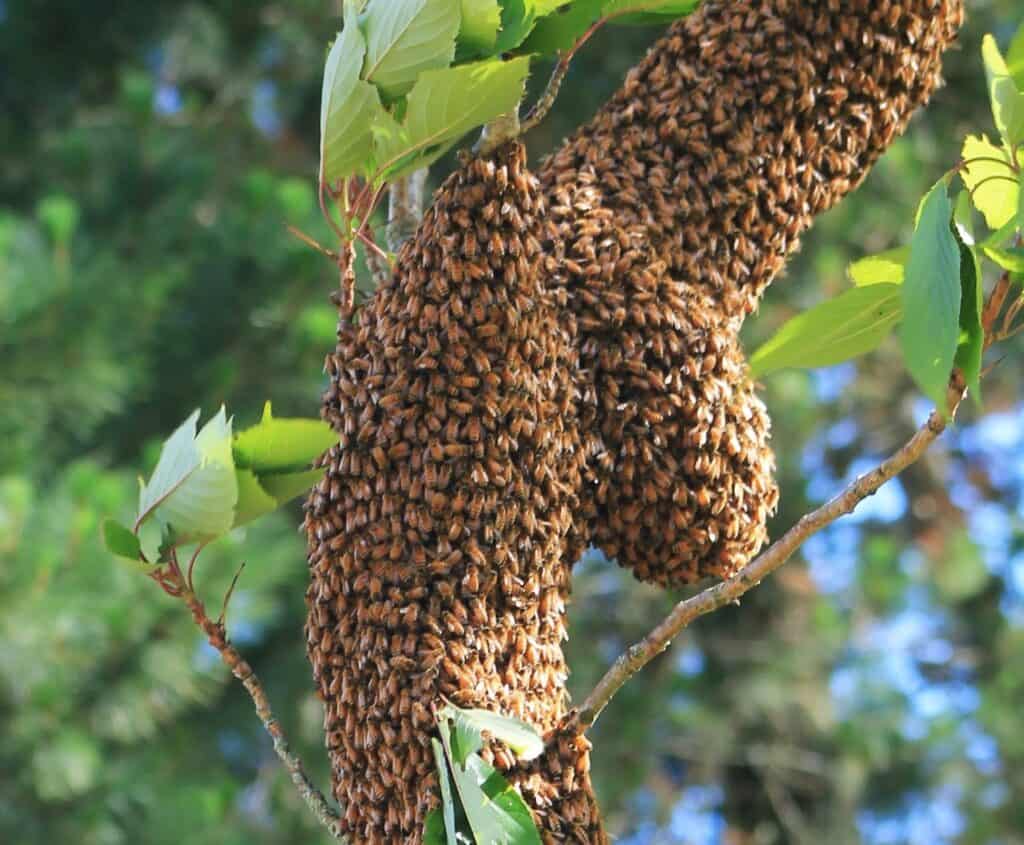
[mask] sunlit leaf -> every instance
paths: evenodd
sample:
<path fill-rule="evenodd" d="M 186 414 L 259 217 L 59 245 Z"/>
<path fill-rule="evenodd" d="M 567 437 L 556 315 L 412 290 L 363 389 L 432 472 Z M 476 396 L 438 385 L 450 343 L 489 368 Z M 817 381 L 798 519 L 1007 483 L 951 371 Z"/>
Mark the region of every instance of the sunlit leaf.
<path fill-rule="evenodd" d="M 231 424 L 222 405 L 217 415 L 210 419 L 194 439 L 194 447 L 200 458 L 199 466 L 168 496 L 156 508 L 156 516 L 164 523 L 173 527 L 180 542 L 205 541 L 227 533 L 232 527 L 238 492 L 231 442 L 232 438 Z"/>
<path fill-rule="evenodd" d="M 905 266 L 909 257 L 910 249 L 907 245 L 871 255 L 852 263 L 848 269 L 848 273 L 853 283 L 858 286 L 865 286 L 882 283 L 901 284 L 904 279 Z"/>
<path fill-rule="evenodd" d="M 518 791 L 490 765 L 474 754 L 468 757 L 464 768 L 457 765 L 452 766 L 452 776 L 477 843 L 488 843 L 492 845 L 540 845 L 541 840 L 529 809 Z"/>
<path fill-rule="evenodd" d="M 399 126 L 391 117 L 378 123 L 376 155 L 381 175 L 393 179 L 431 163 L 466 133 L 516 108 L 522 96 L 529 65 L 527 56 L 505 61 L 495 59 L 422 73 L 408 96 L 404 122 Z"/>
<path fill-rule="evenodd" d="M 366 57 L 362 77 L 373 83 L 391 99 L 408 92 L 423 71 L 447 67 L 454 58 L 456 37 L 460 28 L 461 0 L 370 0 L 362 19 L 362 26 L 366 35 Z"/>
<path fill-rule="evenodd" d="M 482 709 L 463 709 L 450 706 L 445 709 L 456 726 L 467 724 L 472 726 L 477 732 L 485 731 L 493 738 L 505 743 L 520 759 L 527 760 L 534 759 L 542 753 L 544 748 L 543 740 L 533 727 L 520 719 L 505 716 Z"/>
<path fill-rule="evenodd" d="M 496 43 L 501 22 L 501 8 L 497 0 L 461 0 L 461 19 L 456 48 L 456 61 L 472 57 L 484 57 L 493 53 Z"/>
<path fill-rule="evenodd" d="M 1005 61 L 999 50 L 994 38 L 991 34 L 984 36 L 982 50 L 994 122 L 1005 143 L 1010 146 L 1018 145 L 1024 138 L 1024 93 L 1020 90 L 1012 77 Z"/>
<path fill-rule="evenodd" d="M 594 22 L 601 18 L 601 11 L 603 0 L 576 0 L 563 11 L 548 15 L 537 22 L 535 27 L 518 49 L 522 54 L 552 54 L 572 47 L 579 37 L 583 35 Z"/>
<path fill-rule="evenodd" d="M 1020 247 L 1005 248 L 989 247 L 983 247 L 983 251 L 987 257 L 1004 269 L 1017 273 L 1024 272 L 1024 248 Z"/>
<path fill-rule="evenodd" d="M 236 471 L 236 481 L 238 489 L 238 498 L 235 510 L 234 527 L 243 525 L 277 509 L 279 505 L 278 500 L 269 494 L 261 485 L 257 477 L 251 470 L 239 468 Z"/>
<path fill-rule="evenodd" d="M 502 0 L 502 13 L 501 26 L 495 50 L 500 54 L 516 49 L 520 46 L 542 18 L 555 12 L 565 4 L 565 0 Z"/>
<path fill-rule="evenodd" d="M 911 254 L 907 265 L 905 281 L 901 288 L 903 295 L 903 316 L 901 338 L 905 361 L 914 380 L 940 411 L 946 411 L 946 391 L 959 339 L 959 319 L 961 304 L 961 259 L 959 246 L 952 232 L 952 208 L 944 177 L 926 195 L 911 245 Z"/>
<path fill-rule="evenodd" d="M 366 51 L 365 40 L 357 22 L 358 5 L 350 0 L 346 4 L 345 25 L 330 50 L 325 65 L 322 92 L 320 130 L 320 177 L 322 182 L 329 184 L 363 173 L 369 164 L 372 153 L 372 126 L 376 116 L 382 109 L 377 88 L 359 78 Z"/>
<path fill-rule="evenodd" d="M 319 456 L 338 441 L 338 436 L 327 422 L 317 419 L 291 418 L 273 418 L 271 403 L 266 402 L 262 418 L 258 424 L 237 434 L 233 445 L 235 462 L 240 467 L 252 469 L 258 474 L 304 470 Z"/>
<path fill-rule="evenodd" d="M 138 536 L 125 526 L 112 519 L 107 519 L 103 522 L 102 529 L 104 542 L 108 551 L 117 556 L 135 561 L 139 560 L 141 553 L 141 546 Z"/>
<path fill-rule="evenodd" d="M 299 472 L 262 474 L 258 477 L 262 488 L 277 500 L 278 504 L 283 504 L 298 496 L 307 494 L 311 488 L 322 480 L 325 471 L 322 467 Z"/>
<path fill-rule="evenodd" d="M 788 367 L 820 367 L 829 366 L 866 353 L 876 348 L 898 322 L 902 314 L 900 287 L 893 284 L 877 283 L 850 289 L 833 299 L 824 302 L 790 320 L 752 356 L 750 363 L 752 373 L 757 376 Z"/>
<path fill-rule="evenodd" d="M 1010 159 L 1006 150 L 992 143 L 984 136 L 967 136 L 963 145 L 962 156 L 965 163 L 960 172 L 961 178 L 969 190 L 975 207 L 982 213 L 990 229 L 998 230 L 1012 220 L 1017 212 L 1020 195 L 1018 180 L 1010 165 Z"/>
<path fill-rule="evenodd" d="M 197 408 L 164 443 L 158 462 L 148 482 L 143 484 L 140 490 L 138 515 L 136 521 L 136 527 L 151 515 L 157 506 L 169 496 L 199 468 L 201 461 L 201 456 L 195 444 L 196 426 L 200 413 Z"/>
<path fill-rule="evenodd" d="M 701 0 L 606 0 L 603 4 L 603 15 L 610 17 L 614 15 L 616 22 L 644 25 L 655 25 L 669 22 L 689 14 L 700 5 Z"/>
<path fill-rule="evenodd" d="M 466 718 L 460 709 L 449 705 L 442 709 L 439 715 L 441 721 L 447 725 L 450 732 L 450 746 L 445 746 L 451 749 L 452 760 L 453 764 L 464 765 L 468 756 L 482 749 L 484 742 L 480 731 L 473 722 Z"/>

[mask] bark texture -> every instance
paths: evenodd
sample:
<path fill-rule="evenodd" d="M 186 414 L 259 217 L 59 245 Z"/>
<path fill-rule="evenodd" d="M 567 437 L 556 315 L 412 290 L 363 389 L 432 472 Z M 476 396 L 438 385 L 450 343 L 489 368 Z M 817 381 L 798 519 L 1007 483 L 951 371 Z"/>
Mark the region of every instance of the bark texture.
<path fill-rule="evenodd" d="M 323 408 L 341 440 L 325 457 L 326 477 L 306 503 L 311 575 L 307 637 L 318 690 L 325 701 L 327 742 L 347 832 L 355 843 L 419 842 L 424 817 L 439 799 L 429 742 L 440 697 L 525 718 L 549 737 L 548 754 L 520 768 L 500 745 L 488 752 L 521 788 L 547 842 L 605 842 L 589 779 L 587 740 L 562 729 L 566 713 L 565 614 L 571 564 L 591 542 L 645 579 L 667 584 L 732 574 L 760 549 L 776 498 L 767 416 L 748 377 L 736 332 L 811 220 L 853 188 L 939 81 L 940 53 L 954 37 L 962 15 L 960 0 L 711 1 L 661 39 L 605 108 L 543 166 L 539 185 L 525 168 L 522 148 L 509 144 L 487 158 L 469 159 L 442 187 L 391 277 L 352 323 L 343 313 Z"/>

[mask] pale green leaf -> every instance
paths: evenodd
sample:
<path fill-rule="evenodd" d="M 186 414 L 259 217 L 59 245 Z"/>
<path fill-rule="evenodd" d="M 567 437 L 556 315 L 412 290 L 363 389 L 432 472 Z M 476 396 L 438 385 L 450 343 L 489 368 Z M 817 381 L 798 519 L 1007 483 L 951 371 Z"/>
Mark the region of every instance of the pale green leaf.
<path fill-rule="evenodd" d="M 280 506 L 298 496 L 307 494 L 311 488 L 322 480 L 325 471 L 322 467 L 299 472 L 285 473 L 272 473 L 259 476 L 260 485 L 265 491 L 276 499 Z"/>
<path fill-rule="evenodd" d="M 223 407 L 200 431 L 193 442 L 200 459 L 199 466 L 168 496 L 157 506 L 155 513 L 162 523 L 172 526 L 178 542 L 205 541 L 227 533 L 231 528 L 238 496 L 231 442 L 232 438 L 231 424 Z"/>
<path fill-rule="evenodd" d="M 266 402 L 261 422 L 237 435 L 233 444 L 234 460 L 239 467 L 252 469 L 258 474 L 294 471 L 308 468 L 313 460 L 339 441 L 337 435 L 328 423 L 320 419 L 288 418 L 273 418 L 271 403 Z"/>
<path fill-rule="evenodd" d="M 456 60 L 463 60 L 467 58 L 488 56 L 493 53 L 496 43 L 501 22 L 501 8 L 497 0 L 461 0 L 461 20 L 456 49 Z"/>
<path fill-rule="evenodd" d="M 552 54 L 571 48 L 595 21 L 601 18 L 603 0 L 574 0 L 565 11 L 549 15 L 537 21 L 536 26 L 517 50 L 523 54 Z"/>
<path fill-rule="evenodd" d="M 983 247 L 984 254 L 1002 268 L 1016 273 L 1020 273 L 1024 272 L 1024 248 L 1018 247 L 1007 248 L 987 247 Z"/>
<path fill-rule="evenodd" d="M 233 528 L 243 525 L 277 509 L 280 503 L 262 487 L 256 475 L 249 469 L 236 468 L 236 480 L 238 492 Z"/>
<path fill-rule="evenodd" d="M 954 224 L 959 238 L 968 246 L 974 247 L 976 240 L 972 215 L 972 206 L 969 191 L 962 191 L 958 194 L 954 209 Z"/>
<path fill-rule="evenodd" d="M 1018 89 L 992 35 L 986 35 L 983 40 L 982 53 L 994 121 L 1005 143 L 1011 147 L 1024 141 L 1024 93 Z"/>
<path fill-rule="evenodd" d="M 441 811 L 443 824 L 442 828 L 449 843 L 456 843 L 455 810 L 448 765 L 441 742 L 436 739 L 432 738 L 431 743 L 438 772 L 442 802 Z M 447 732 L 448 726 L 442 721 L 439 726 L 440 730 Z"/>
<path fill-rule="evenodd" d="M 612 17 L 619 23 L 627 23 L 643 25 L 654 25 L 668 22 L 690 14 L 700 5 L 700 0 L 606 0 L 603 4 L 603 16 Z"/>
<path fill-rule="evenodd" d="M 751 371 L 756 376 L 787 367 L 825 367 L 844 361 L 875 349 L 890 332 L 901 316 L 900 286 L 893 284 L 878 283 L 850 289 L 833 299 L 824 302 L 790 320 L 754 354 L 750 361 Z"/>
<path fill-rule="evenodd" d="M 346 5 L 345 25 L 329 52 L 324 71 L 321 106 L 320 180 L 327 185 L 363 173 L 368 166 L 372 153 L 372 139 L 371 127 L 378 113 L 383 112 L 376 87 L 359 78 L 366 51 L 366 44 L 357 20 L 358 7 L 349 1 Z"/>
<path fill-rule="evenodd" d="M 495 53 L 502 54 L 520 47 L 541 19 L 555 12 L 566 4 L 563 0 L 502 0 L 502 10 L 501 27 L 495 49 Z"/>
<path fill-rule="evenodd" d="M 468 757 L 464 768 L 457 765 L 452 766 L 452 776 L 477 843 L 487 843 L 491 845 L 540 845 L 541 840 L 529 809 L 518 792 L 491 766 L 475 754 Z"/>
<path fill-rule="evenodd" d="M 543 740 L 533 727 L 520 719 L 504 716 L 482 709 L 463 709 L 450 706 L 446 708 L 456 726 L 467 723 L 478 732 L 483 731 L 506 745 L 522 760 L 531 760 L 542 754 L 544 747 Z"/>
<path fill-rule="evenodd" d="M 990 229 L 998 230 L 1012 220 L 1017 213 L 1020 200 L 1019 180 L 1011 167 L 1007 151 L 991 142 L 984 136 L 968 136 L 965 140 L 962 151 L 963 167 L 960 172 L 961 179 L 970 191 L 973 204 L 983 215 Z"/>
<path fill-rule="evenodd" d="M 528 56 L 505 61 L 495 59 L 422 73 L 408 96 L 405 118 L 401 126 L 389 117 L 378 124 L 375 152 L 379 170 L 378 176 L 392 180 L 434 161 L 466 133 L 516 108 L 522 96 L 529 65 Z"/>
<path fill-rule="evenodd" d="M 901 338 L 904 356 L 909 370 L 915 381 L 941 412 L 946 410 L 946 391 L 959 339 L 959 317 L 961 306 L 961 258 L 959 246 L 952 232 L 952 207 L 944 178 L 931 189 L 923 202 L 920 220 L 914 234 L 904 283 L 901 287 L 903 294 L 903 316 Z"/>
<path fill-rule="evenodd" d="M 138 562 L 141 555 L 141 546 L 138 536 L 125 526 L 115 520 L 107 518 L 102 525 L 103 538 L 107 550 L 117 556 Z"/>
<path fill-rule="evenodd" d="M 858 286 L 867 286 L 881 283 L 900 284 L 904 281 L 905 266 L 909 256 L 910 248 L 905 246 L 892 249 L 863 258 L 851 264 L 848 269 L 848 273 L 852 282 Z"/>
<path fill-rule="evenodd" d="M 474 723 L 466 718 L 463 711 L 448 704 L 439 714 L 439 722 L 443 722 L 450 731 L 450 745 L 446 746 L 451 752 L 452 765 L 464 765 L 468 756 L 475 753 L 483 748 L 483 738 L 481 733 Z"/>
<path fill-rule="evenodd" d="M 461 0 L 370 0 L 363 18 L 367 49 L 363 78 L 374 83 L 388 98 L 395 98 L 409 91 L 421 73 L 427 70 L 447 67 L 454 59 L 455 41 L 460 28 Z"/>
<path fill-rule="evenodd" d="M 201 456 L 195 444 L 196 426 L 200 413 L 197 408 L 164 443 L 158 462 L 148 483 L 143 483 L 140 488 L 139 507 L 135 525 L 136 529 L 169 496 L 199 468 L 201 461 Z"/>

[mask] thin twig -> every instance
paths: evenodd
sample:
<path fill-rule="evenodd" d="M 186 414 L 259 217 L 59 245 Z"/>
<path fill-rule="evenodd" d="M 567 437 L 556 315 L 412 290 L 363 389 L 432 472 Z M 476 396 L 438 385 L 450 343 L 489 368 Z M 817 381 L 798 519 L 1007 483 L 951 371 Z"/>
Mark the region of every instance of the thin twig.
<path fill-rule="evenodd" d="M 632 646 L 616 660 L 588 697 L 572 720 L 583 731 L 594 722 L 618 690 L 636 673 L 667 648 L 681 631 L 698 618 L 735 602 L 789 560 L 806 540 L 843 516 L 852 512 L 863 499 L 873 494 L 884 484 L 919 459 L 947 427 L 947 415 L 934 410 L 927 421 L 904 446 L 873 470 L 855 480 L 833 499 L 803 517 L 765 552 L 728 580 L 719 583 L 676 605 L 669 615 L 641 641 Z M 948 393 L 948 420 L 952 418 L 963 397 L 965 384 L 958 371 L 951 381 Z"/>
<path fill-rule="evenodd" d="M 228 590 L 223 599 L 221 611 L 218 618 L 217 623 L 218 627 L 224 628 L 227 610 L 240 576 L 246 565 L 244 560 L 236 571 Z"/>
<path fill-rule="evenodd" d="M 218 651 L 222 659 L 234 676 L 242 683 L 253 702 L 257 714 L 267 732 L 271 736 L 275 752 L 289 773 L 297 790 L 311 811 L 334 838 L 342 842 L 348 842 L 342 831 L 340 815 L 328 803 L 324 796 L 309 778 L 299 757 L 292 752 L 282 726 L 274 715 L 263 686 L 251 667 L 229 641 L 223 624 L 210 619 L 201 600 L 184 582 L 178 571 L 177 576 L 177 588 L 182 599 L 188 607 L 198 627 L 204 632 L 210 645 Z"/>

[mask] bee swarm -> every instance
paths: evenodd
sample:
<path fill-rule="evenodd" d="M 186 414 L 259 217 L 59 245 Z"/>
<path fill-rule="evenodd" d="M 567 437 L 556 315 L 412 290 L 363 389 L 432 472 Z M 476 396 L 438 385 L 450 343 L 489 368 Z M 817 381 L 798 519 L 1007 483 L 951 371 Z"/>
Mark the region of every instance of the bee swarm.
<path fill-rule="evenodd" d="M 340 440 L 321 460 L 327 474 L 306 503 L 310 566 L 308 652 L 325 709 L 326 738 L 348 834 L 355 843 L 419 842 L 425 816 L 441 800 L 430 741 L 442 699 L 523 718 L 547 736 L 547 752 L 530 764 L 518 764 L 499 743 L 484 752 L 523 791 L 545 842 L 606 842 L 588 774 L 589 744 L 566 730 L 565 610 L 571 564 L 592 543 L 645 579 L 668 585 L 731 575 L 761 549 L 777 498 L 767 416 L 748 375 L 737 332 L 812 220 L 854 187 L 938 82 L 940 51 L 953 40 L 963 12 L 959 0 L 735 0 L 708 0 L 655 46 L 607 106 L 532 177 L 522 147 L 512 143 L 485 157 L 470 158 L 442 185 L 414 238 L 403 247 L 394 273 L 351 323 L 343 319 L 323 407 Z"/>

